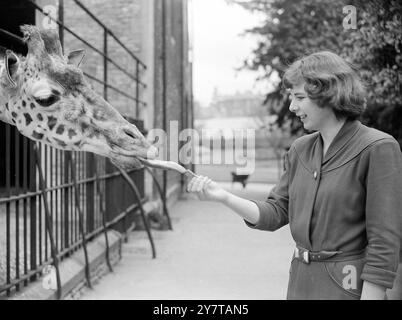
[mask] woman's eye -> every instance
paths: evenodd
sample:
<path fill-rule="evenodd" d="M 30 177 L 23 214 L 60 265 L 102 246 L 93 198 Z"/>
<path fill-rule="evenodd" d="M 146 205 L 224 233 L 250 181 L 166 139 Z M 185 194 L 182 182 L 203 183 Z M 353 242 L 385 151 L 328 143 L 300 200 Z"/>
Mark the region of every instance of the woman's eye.
<path fill-rule="evenodd" d="M 44 107 L 48 107 L 52 105 L 61 99 L 60 98 L 58 95 L 52 95 L 50 96 L 45 98 L 39 97 L 41 98 L 37 97 L 36 96 L 35 100 L 37 103 Z"/>

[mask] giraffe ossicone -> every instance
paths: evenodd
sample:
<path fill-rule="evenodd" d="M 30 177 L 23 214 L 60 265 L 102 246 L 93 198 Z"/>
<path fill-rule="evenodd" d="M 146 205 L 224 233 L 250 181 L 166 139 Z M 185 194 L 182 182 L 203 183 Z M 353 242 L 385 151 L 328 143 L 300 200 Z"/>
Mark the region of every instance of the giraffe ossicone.
<path fill-rule="evenodd" d="M 91 88 L 90 84 L 84 79 L 83 72 L 79 67 L 85 54 L 83 50 L 73 51 L 64 56 L 57 31 L 53 30 L 43 30 L 31 25 L 23 25 L 21 30 L 28 48 L 28 53 L 26 57 L 21 57 L 9 50 L 0 49 L 0 120 L 16 126 L 20 133 L 33 140 L 40 141 L 59 149 L 77 151 L 86 151 L 110 158 L 112 162 L 123 168 L 133 168 L 141 166 L 141 159 L 155 159 L 158 153 L 157 149 L 149 143 L 136 126 L 125 120 L 121 114 Z"/>

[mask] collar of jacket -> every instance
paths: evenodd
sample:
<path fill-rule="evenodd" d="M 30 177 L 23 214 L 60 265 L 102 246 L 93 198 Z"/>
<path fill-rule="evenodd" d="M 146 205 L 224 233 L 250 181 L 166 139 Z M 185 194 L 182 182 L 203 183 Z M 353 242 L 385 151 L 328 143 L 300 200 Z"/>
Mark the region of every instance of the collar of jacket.
<path fill-rule="evenodd" d="M 344 124 L 335 137 L 329 147 L 325 155 L 324 159 L 322 159 L 323 145 L 321 134 L 318 132 L 306 135 L 296 140 L 293 146 L 299 160 L 306 169 L 311 172 L 318 169 L 323 172 L 333 170 L 347 163 L 355 158 L 364 150 L 377 141 L 385 139 L 393 139 L 392 136 L 375 129 L 366 127 L 357 120 L 347 120 Z"/>

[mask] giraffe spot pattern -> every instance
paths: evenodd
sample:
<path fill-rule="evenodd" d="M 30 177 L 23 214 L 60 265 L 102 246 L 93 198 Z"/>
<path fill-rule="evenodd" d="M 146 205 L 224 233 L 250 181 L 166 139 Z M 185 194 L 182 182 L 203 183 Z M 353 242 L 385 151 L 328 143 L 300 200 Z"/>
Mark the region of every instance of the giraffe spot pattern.
<path fill-rule="evenodd" d="M 33 109 L 35 108 L 35 104 L 34 103 L 30 103 L 30 108 Z"/>
<path fill-rule="evenodd" d="M 59 125 L 56 131 L 57 134 L 61 135 L 63 134 L 65 129 L 64 125 L 60 124 L 62 125 Z"/>
<path fill-rule="evenodd" d="M 22 106 L 25 107 L 26 107 L 26 101 L 24 100 L 22 100 Z"/>
<path fill-rule="evenodd" d="M 36 132 L 37 131 L 33 131 L 32 135 L 32 139 L 33 138 L 37 140 L 42 140 L 44 135 L 44 134 Z"/>
<path fill-rule="evenodd" d="M 33 120 L 30 114 L 26 113 L 22 114 L 24 115 L 26 122 L 26 126 L 30 126 L 29 125 Z"/>
<path fill-rule="evenodd" d="M 5 106 L 8 111 L 9 111 L 9 107 L 7 102 L 5 105 Z"/>
<path fill-rule="evenodd" d="M 95 111 L 93 114 L 94 119 L 100 121 L 105 121 L 106 119 L 102 111 L 96 110 Z"/>
<path fill-rule="evenodd" d="M 76 131 L 72 129 L 69 129 L 68 131 L 68 135 L 71 140 L 74 136 L 78 135 L 77 134 Z"/>
<path fill-rule="evenodd" d="M 39 113 L 38 112 L 37 117 L 39 121 L 43 121 L 43 117 L 41 113 Z"/>
<path fill-rule="evenodd" d="M 12 112 L 12 116 L 13 118 L 17 118 L 18 114 L 14 112 Z"/>
<path fill-rule="evenodd" d="M 82 132 L 84 132 L 88 129 L 89 125 L 87 123 L 83 122 L 81 124 L 81 128 Z"/>
<path fill-rule="evenodd" d="M 50 130 L 54 130 L 52 129 L 56 126 L 57 122 L 57 118 L 56 118 L 52 116 L 48 116 L 48 126 Z"/>

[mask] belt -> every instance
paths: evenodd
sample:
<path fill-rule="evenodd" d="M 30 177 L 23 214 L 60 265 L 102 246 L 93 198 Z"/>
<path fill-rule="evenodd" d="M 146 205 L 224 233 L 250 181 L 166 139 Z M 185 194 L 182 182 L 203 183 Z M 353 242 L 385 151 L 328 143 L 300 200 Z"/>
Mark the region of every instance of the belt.
<path fill-rule="evenodd" d="M 365 249 L 360 250 L 351 252 L 335 251 L 309 251 L 309 250 L 299 246 L 296 246 L 295 249 L 294 253 L 294 257 L 303 262 L 307 264 L 308 264 L 312 261 L 326 261 L 336 256 L 336 258 L 359 256 L 363 255 L 365 253 Z"/>

